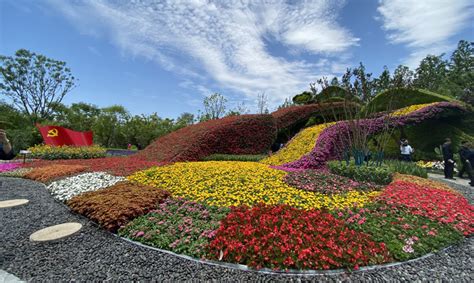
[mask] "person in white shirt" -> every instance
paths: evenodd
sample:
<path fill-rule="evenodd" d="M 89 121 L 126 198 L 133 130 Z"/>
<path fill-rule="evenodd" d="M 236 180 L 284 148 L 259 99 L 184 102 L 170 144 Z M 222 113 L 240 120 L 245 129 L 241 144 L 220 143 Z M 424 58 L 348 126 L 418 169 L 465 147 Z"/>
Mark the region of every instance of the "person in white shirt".
<path fill-rule="evenodd" d="M 412 160 L 411 155 L 413 154 L 414 150 L 409 144 L 407 139 L 403 139 L 400 146 L 401 158 L 402 161 L 411 162 Z"/>

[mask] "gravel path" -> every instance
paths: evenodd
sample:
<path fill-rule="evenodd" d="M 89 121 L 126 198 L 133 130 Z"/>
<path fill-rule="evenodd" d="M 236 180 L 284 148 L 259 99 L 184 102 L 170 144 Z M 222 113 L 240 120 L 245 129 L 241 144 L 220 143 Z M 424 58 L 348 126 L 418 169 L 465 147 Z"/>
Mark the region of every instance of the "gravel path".
<path fill-rule="evenodd" d="M 138 246 L 127 242 L 108 233 L 86 219 L 71 213 L 66 207 L 54 201 L 43 185 L 28 180 L 0 177 L 0 200 L 19 198 L 26 198 L 31 201 L 28 205 L 11 208 L 0 209 L 0 268 L 24 280 L 33 281 L 102 281 L 106 280 L 117 281 L 139 280 L 144 281 L 181 281 L 188 280 L 233 282 L 238 281 L 321 281 L 325 282 L 380 281 L 412 281 L 416 280 L 466 282 L 474 282 L 474 237 L 467 239 L 460 245 L 421 260 L 383 269 L 334 275 L 298 276 L 263 274 L 257 272 L 237 270 L 194 262 Z M 70 221 L 81 222 L 84 226 L 80 232 L 69 237 L 55 242 L 35 243 L 29 241 L 29 235 L 37 230 L 53 225 Z M 470 192 L 470 188 L 460 187 L 463 192 Z"/>

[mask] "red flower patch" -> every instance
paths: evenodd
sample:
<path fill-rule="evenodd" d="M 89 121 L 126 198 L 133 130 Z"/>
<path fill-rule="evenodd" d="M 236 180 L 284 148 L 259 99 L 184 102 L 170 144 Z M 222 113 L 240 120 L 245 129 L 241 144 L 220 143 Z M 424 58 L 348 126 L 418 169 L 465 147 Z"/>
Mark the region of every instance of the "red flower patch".
<path fill-rule="evenodd" d="M 142 151 L 136 154 L 136 157 L 148 160 L 153 160 L 173 162 L 184 161 L 196 161 L 215 153 L 228 154 L 259 154 L 264 152 L 269 149 L 276 137 L 276 129 L 272 115 L 239 115 L 203 122 L 183 128 L 159 138 Z"/>
<path fill-rule="evenodd" d="M 304 211 L 285 205 L 271 206 L 259 205 L 253 208 L 241 207 L 233 208 L 230 214 L 223 220 L 215 238 L 208 247 L 211 257 L 225 261 L 241 263 L 258 268 L 267 267 L 277 269 L 324 269 L 350 267 L 357 269 L 359 265 L 366 265 L 386 262 L 391 260 L 384 243 L 377 243 L 372 240 L 370 235 L 350 229 L 345 225 L 343 220 L 336 219 L 332 214 L 319 210 Z"/>
<path fill-rule="evenodd" d="M 466 236 L 474 233 L 474 206 L 470 205 L 467 199 L 462 196 L 462 195 L 444 190 L 426 187 L 405 181 L 395 181 L 390 184 L 377 199 L 389 205 L 397 207 L 399 206 L 408 208 L 411 213 L 423 216 L 441 223 L 451 224 L 456 229 L 461 232 Z"/>

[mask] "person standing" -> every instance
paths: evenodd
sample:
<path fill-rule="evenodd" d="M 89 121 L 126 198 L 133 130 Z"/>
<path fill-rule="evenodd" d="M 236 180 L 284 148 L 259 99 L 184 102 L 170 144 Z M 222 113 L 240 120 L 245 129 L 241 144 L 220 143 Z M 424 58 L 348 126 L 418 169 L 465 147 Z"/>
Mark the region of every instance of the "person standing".
<path fill-rule="evenodd" d="M 445 142 L 442 146 L 442 151 L 444 163 L 444 172 L 445 178 L 450 179 L 454 179 L 453 175 L 454 171 L 454 157 L 453 153 L 451 139 L 446 137 Z"/>
<path fill-rule="evenodd" d="M 12 146 L 8 138 L 7 137 L 6 132 L 2 129 L 0 129 L 0 160 L 8 160 L 13 159 L 14 155 Z"/>
<path fill-rule="evenodd" d="M 400 146 L 401 158 L 402 161 L 411 162 L 412 160 L 411 155 L 413 154 L 414 150 L 409 144 L 407 139 L 402 139 L 401 142 Z"/>
<path fill-rule="evenodd" d="M 459 153 L 460 158 L 462 166 L 462 167 L 459 171 L 458 176 L 459 178 L 463 178 L 464 173 L 467 173 L 468 176 L 471 180 L 472 171 L 471 173 L 472 168 L 472 164 L 470 163 L 468 159 L 469 159 L 470 150 L 468 146 L 468 142 L 464 140 L 461 144 L 461 147 Z"/>
<path fill-rule="evenodd" d="M 470 186 L 474 187 L 474 171 L 473 167 L 474 163 L 474 150 L 469 150 L 469 152 L 467 156 L 469 164 L 470 174 Z"/>

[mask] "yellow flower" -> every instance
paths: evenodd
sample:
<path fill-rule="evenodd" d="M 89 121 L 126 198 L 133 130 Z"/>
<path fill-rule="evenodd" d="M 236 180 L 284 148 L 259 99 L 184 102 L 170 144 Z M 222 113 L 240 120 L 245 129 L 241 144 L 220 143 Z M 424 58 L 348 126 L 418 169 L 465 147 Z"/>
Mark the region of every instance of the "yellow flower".
<path fill-rule="evenodd" d="M 301 131 L 287 143 L 285 147 L 280 150 L 275 154 L 267 158 L 260 161 L 261 163 L 269 165 L 280 165 L 294 161 L 298 160 L 304 155 L 310 153 L 314 147 L 317 139 L 321 132 L 326 128 L 334 124 L 335 123 L 327 123 L 323 124 L 314 126 L 304 129 Z"/>
<path fill-rule="evenodd" d="M 340 208 L 357 205 L 362 206 L 370 201 L 372 197 L 378 195 L 378 192 L 364 192 L 352 191 L 346 194 L 330 196 L 314 192 L 305 191 L 288 186 L 282 179 L 287 174 L 282 171 L 270 168 L 267 165 L 251 162 L 210 161 L 208 162 L 199 162 L 177 163 L 167 166 L 153 168 L 138 172 L 128 177 L 130 181 L 165 189 L 171 192 L 173 196 L 186 198 L 195 201 L 201 201 L 214 206 L 226 207 L 242 205 L 252 206 L 258 203 L 273 204 L 286 204 L 302 209 L 323 208 Z"/>
<path fill-rule="evenodd" d="M 421 109 L 432 105 L 437 103 L 438 102 L 433 102 L 435 103 L 419 104 L 413 105 L 402 108 L 397 110 L 392 113 L 393 116 L 402 116 L 407 115 L 411 113 Z"/>

